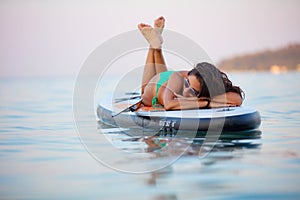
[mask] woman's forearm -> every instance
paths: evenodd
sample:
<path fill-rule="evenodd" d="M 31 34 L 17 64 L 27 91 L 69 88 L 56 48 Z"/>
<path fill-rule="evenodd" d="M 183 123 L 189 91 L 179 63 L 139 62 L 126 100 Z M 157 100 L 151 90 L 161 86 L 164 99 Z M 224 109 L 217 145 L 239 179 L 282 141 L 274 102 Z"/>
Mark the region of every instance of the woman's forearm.
<path fill-rule="evenodd" d="M 214 104 L 217 105 L 222 105 L 222 104 L 230 106 L 240 106 L 242 104 L 243 100 L 239 94 L 234 92 L 227 92 L 227 93 L 220 95 L 217 96 L 212 99 L 212 102 L 216 103 Z M 217 106 L 215 107 L 219 107 L 221 106 Z M 214 107 L 213 105 L 212 107 Z"/>
<path fill-rule="evenodd" d="M 190 109 L 203 108 L 208 106 L 208 101 L 206 100 L 195 100 L 193 101 L 185 99 L 176 98 L 176 99 L 171 100 L 167 102 L 164 106 L 165 109 L 168 110 L 181 110 Z"/>
<path fill-rule="evenodd" d="M 230 92 L 225 94 L 215 97 L 210 101 L 209 101 L 205 99 L 185 98 L 175 98 L 166 102 L 165 103 L 164 108 L 167 110 L 177 110 L 192 109 L 209 107 L 212 108 L 222 107 L 235 106 L 239 106 L 242 104 L 243 100 L 237 93 Z"/>

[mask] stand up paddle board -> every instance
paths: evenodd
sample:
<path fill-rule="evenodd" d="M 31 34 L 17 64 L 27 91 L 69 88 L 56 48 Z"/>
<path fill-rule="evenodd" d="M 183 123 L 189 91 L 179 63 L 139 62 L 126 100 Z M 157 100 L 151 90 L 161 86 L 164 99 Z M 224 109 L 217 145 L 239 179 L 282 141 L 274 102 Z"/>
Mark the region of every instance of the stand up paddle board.
<path fill-rule="evenodd" d="M 169 111 L 147 107 L 136 110 L 136 105 L 138 105 L 141 100 L 139 96 L 126 96 L 123 98 L 107 98 L 100 103 L 97 108 L 97 116 L 102 122 L 116 127 L 129 128 L 138 126 L 147 129 L 157 130 L 162 129 L 166 129 L 172 131 L 180 130 L 199 131 L 210 131 L 237 132 L 253 130 L 258 128 L 261 123 L 261 117 L 259 112 L 252 108 L 242 107 L 229 107 L 205 109 L 201 109 L 179 110 Z"/>

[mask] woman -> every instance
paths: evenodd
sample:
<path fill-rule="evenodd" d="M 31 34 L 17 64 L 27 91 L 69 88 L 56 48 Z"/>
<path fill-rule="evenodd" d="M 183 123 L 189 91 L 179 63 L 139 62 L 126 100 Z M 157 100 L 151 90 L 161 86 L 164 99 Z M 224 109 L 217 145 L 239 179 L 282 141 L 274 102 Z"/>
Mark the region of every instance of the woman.
<path fill-rule="evenodd" d="M 167 110 L 174 110 L 216 107 L 233 106 L 241 106 L 243 99 L 243 92 L 239 87 L 233 86 L 226 74 L 220 71 L 213 65 L 205 62 L 197 64 L 195 68 L 190 71 L 168 71 L 165 64 L 164 58 L 162 54 L 161 46 L 163 41 L 161 35 L 164 27 L 165 21 L 164 17 L 160 17 L 154 21 L 154 29 L 149 25 L 141 23 L 137 26 L 150 45 L 143 74 L 142 85 L 142 102 L 145 106 L 162 107 Z"/>

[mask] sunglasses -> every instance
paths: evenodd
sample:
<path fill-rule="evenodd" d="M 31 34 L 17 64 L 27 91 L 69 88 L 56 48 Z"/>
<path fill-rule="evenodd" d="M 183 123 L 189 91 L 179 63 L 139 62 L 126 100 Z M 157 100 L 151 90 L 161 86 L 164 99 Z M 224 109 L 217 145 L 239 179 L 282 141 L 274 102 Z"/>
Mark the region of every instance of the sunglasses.
<path fill-rule="evenodd" d="M 184 86 L 187 88 L 189 88 L 190 93 L 194 96 L 198 97 L 199 93 L 198 91 L 191 87 L 190 86 L 189 80 L 186 78 L 184 78 Z"/>

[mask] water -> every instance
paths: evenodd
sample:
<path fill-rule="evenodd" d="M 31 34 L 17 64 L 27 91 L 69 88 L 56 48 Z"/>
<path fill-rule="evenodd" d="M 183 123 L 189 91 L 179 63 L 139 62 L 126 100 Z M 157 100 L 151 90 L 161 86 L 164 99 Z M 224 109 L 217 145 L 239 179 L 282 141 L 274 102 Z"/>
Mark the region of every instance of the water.
<path fill-rule="evenodd" d="M 231 79 L 245 90 L 246 98 L 244 105 L 257 108 L 261 112 L 262 118 L 261 133 L 256 139 L 232 140 L 220 141 L 209 155 L 199 160 L 197 149 L 200 145 L 194 144 L 188 147 L 187 152 L 172 164 L 158 171 L 138 174 L 124 173 L 111 169 L 91 156 L 84 147 L 76 131 L 73 118 L 72 99 L 74 79 L 66 78 L 13 78 L 0 80 L 0 176 L 0 199 L 178 199 L 299 199 L 300 171 L 300 126 L 299 122 L 300 114 L 299 73 L 291 73 L 276 75 L 265 73 L 256 73 L 240 74 L 229 74 Z M 105 135 L 120 149 L 141 154 L 141 158 L 128 157 L 118 158 L 116 154 L 110 152 L 111 146 L 97 129 L 98 125 L 95 120 L 94 126 L 89 128 L 94 130 L 94 139 L 97 143 L 97 147 L 109 162 L 120 167 L 125 166 L 129 163 L 136 164 L 142 162 L 152 164 L 163 162 L 170 158 L 162 151 L 148 148 L 143 140 L 133 141 L 123 134 L 109 133 Z M 186 142 L 191 144 L 191 140 L 182 140 L 175 141 L 176 145 Z"/>

